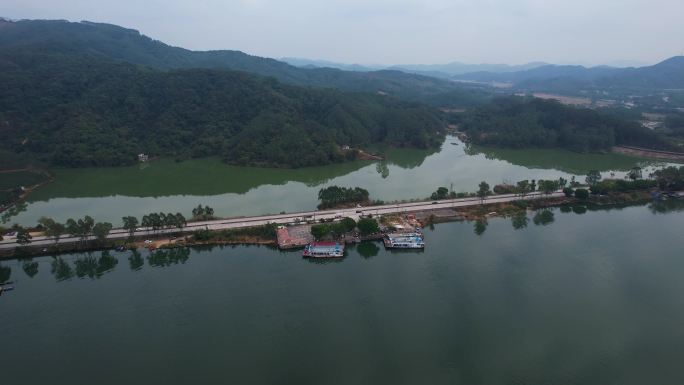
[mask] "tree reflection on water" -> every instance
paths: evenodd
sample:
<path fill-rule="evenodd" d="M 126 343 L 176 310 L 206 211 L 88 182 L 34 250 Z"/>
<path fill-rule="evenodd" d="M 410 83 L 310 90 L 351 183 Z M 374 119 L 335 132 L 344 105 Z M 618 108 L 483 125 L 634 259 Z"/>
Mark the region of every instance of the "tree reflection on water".
<path fill-rule="evenodd" d="M 118 262 L 118 258 L 111 256 L 109 250 L 104 250 L 101 254 L 100 258 L 96 258 L 91 255 L 89 255 L 83 258 L 79 258 L 74 261 L 76 276 L 80 278 L 88 277 L 91 279 L 98 279 L 108 272 L 114 269 Z"/>
<path fill-rule="evenodd" d="M 173 249 L 169 249 L 157 250 L 150 253 L 147 257 L 148 265 L 155 267 L 164 267 L 177 264 L 183 264 L 189 259 L 190 253 L 190 248 L 175 248 Z"/>
<path fill-rule="evenodd" d="M 55 277 L 57 281 L 62 281 L 67 280 L 72 278 L 74 274 L 73 270 L 69 263 L 65 261 L 59 256 L 52 261 L 51 268 L 52 273 Z"/>

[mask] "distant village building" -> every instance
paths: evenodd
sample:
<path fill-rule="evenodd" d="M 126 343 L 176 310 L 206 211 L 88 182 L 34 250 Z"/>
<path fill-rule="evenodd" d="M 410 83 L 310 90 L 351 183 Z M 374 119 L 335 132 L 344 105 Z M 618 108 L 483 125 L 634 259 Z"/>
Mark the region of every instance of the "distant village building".
<path fill-rule="evenodd" d="M 147 154 L 141 153 L 139 154 L 138 155 L 138 160 L 141 162 L 147 162 L 149 158 L 149 156 Z"/>
<path fill-rule="evenodd" d="M 342 150 L 346 151 L 350 150 L 350 146 L 348 145 L 343 145 L 342 148 Z"/>

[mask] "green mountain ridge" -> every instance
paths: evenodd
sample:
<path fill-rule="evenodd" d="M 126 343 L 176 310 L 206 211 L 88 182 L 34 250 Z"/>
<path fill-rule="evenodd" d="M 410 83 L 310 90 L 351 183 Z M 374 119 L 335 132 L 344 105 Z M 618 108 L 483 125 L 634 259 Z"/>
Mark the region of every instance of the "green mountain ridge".
<path fill-rule="evenodd" d="M 111 166 L 132 164 L 137 153 L 181 158 L 219 155 L 230 164 L 284 167 L 297 167 L 340 162 L 354 157 L 339 148 L 344 145 L 359 146 L 374 143 L 385 143 L 400 146 L 428 147 L 437 145 L 443 136 L 443 124 L 436 110 L 421 105 L 376 95 L 347 93 L 334 90 L 304 88 L 282 84 L 276 80 L 242 72 L 213 69 L 158 70 L 126 63 L 109 61 L 81 55 L 39 53 L 29 49 L 0 51 L 0 133 L 3 137 L 0 148 L 6 151 L 31 154 L 52 164 L 63 166 Z"/>
<path fill-rule="evenodd" d="M 225 50 L 205 51 L 194 51 L 171 46 L 143 35 L 136 30 L 110 24 L 87 22 L 70 22 L 62 20 L 23 20 L 19 21 L 0 21 L 0 50 L 18 52 L 23 51 L 87 56 L 92 58 L 121 61 L 163 70 L 195 68 L 210 68 L 243 71 L 272 77 L 291 85 L 331 88 L 347 91 L 377 93 L 396 97 L 411 101 L 419 101 L 424 98 L 451 92 L 464 89 L 463 87 L 445 80 L 393 70 L 383 70 L 366 72 L 341 70 L 332 68 L 301 68 L 273 59 L 254 56 L 238 51 Z"/>

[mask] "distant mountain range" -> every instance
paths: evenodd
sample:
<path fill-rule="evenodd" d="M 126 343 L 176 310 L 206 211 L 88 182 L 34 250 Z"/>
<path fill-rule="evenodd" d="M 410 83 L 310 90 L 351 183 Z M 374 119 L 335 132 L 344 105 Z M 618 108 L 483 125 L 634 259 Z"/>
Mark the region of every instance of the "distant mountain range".
<path fill-rule="evenodd" d="M 494 64 L 469 64 L 458 62 L 454 62 L 446 64 L 409 64 L 385 66 L 381 65 L 373 65 L 347 64 L 324 60 L 317 60 L 298 58 L 291 58 L 287 57 L 280 60 L 295 66 L 305 68 L 333 68 L 350 71 L 366 71 L 393 70 L 441 78 L 448 78 L 452 76 L 465 74 L 475 72 L 486 72 L 499 73 L 519 71 L 538 67 L 548 64 L 541 62 L 536 62 L 520 65 Z"/>
<path fill-rule="evenodd" d="M 684 88 L 684 56 L 675 56 L 654 65 L 636 68 L 619 68 L 603 66 L 593 67 L 558 65 L 546 65 L 522 71 L 499 73 L 483 71 L 454 76 L 453 79 L 470 81 L 489 82 L 507 82 L 518 88 L 559 92 L 585 90 L 611 90 L 642 91 Z"/>
<path fill-rule="evenodd" d="M 135 30 L 109 24 L 86 22 L 75 23 L 57 20 L 24 20 L 12 22 L 0 20 L 0 50 L 38 50 L 45 53 L 77 54 L 137 64 L 159 69 L 204 68 L 218 68 L 242 71 L 273 77 L 287 84 L 338 89 L 345 91 L 374 93 L 393 96 L 407 100 L 445 104 L 471 104 L 479 95 L 468 95 L 462 84 L 454 83 L 453 80 L 488 83 L 495 82 L 511 83 L 517 88 L 571 93 L 586 89 L 647 89 L 684 88 L 684 68 L 681 57 L 674 57 L 656 65 L 636 68 L 620 68 L 604 66 L 592 67 L 547 64 L 536 62 L 520 65 L 492 64 L 468 64 L 457 62 L 436 65 L 414 64 L 396 65 L 388 67 L 336 63 L 330 61 L 286 58 L 282 61 L 249 55 L 243 52 L 230 50 L 194 51 L 171 46 L 143 35 Z"/>

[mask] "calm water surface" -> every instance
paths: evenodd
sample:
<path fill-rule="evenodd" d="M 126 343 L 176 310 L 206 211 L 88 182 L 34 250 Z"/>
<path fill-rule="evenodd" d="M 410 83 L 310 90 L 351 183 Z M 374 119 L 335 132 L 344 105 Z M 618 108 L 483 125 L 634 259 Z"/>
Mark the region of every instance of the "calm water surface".
<path fill-rule="evenodd" d="M 109 221 L 119 226 L 123 215 L 141 215 L 151 212 L 182 212 L 189 216 L 191 209 L 199 204 L 210 205 L 219 216 L 250 215 L 308 210 L 317 207 L 317 190 L 328 185 L 359 186 L 369 190 L 372 198 L 388 201 L 427 197 L 441 185 L 457 191 L 475 191 L 479 182 L 484 180 L 492 184 L 528 179 L 539 179 L 578 176 L 581 181 L 590 169 L 600 169 L 608 176 L 613 171 L 618 177 L 635 165 L 646 167 L 659 164 L 615 154 L 581 154 L 560 150 L 497 150 L 466 147 L 455 138 L 448 138 L 439 151 L 429 151 L 402 149 L 387 149 L 387 162 L 359 162 L 292 170 L 239 167 L 228 166 L 215 159 L 194 160 L 178 163 L 168 160 L 157 161 L 140 167 L 55 170 L 56 182 L 49 184 L 30 195 L 27 210 L 12 219 L 11 223 L 34 225 L 41 216 L 48 216 L 60 221 L 89 214 L 99 221 Z"/>
<path fill-rule="evenodd" d="M 684 207 L 646 206 L 607 211 L 556 210 L 553 224 L 535 226 L 531 216 L 527 227 L 516 231 L 508 219 L 491 219 L 483 235 L 476 236 L 472 222 L 441 224 L 426 233 L 426 251 L 390 253 L 374 243 L 364 243 L 350 250 L 346 259 L 336 263 L 313 263 L 302 259 L 297 252 L 285 253 L 262 247 L 219 248 L 158 254 L 67 255 L 55 260 L 49 257 L 32 260 L 37 266 L 21 261 L 2 262 L 0 279 L 14 279 L 16 289 L 0 297 L 1 347 L 0 371 L 3 384 L 230 384 L 629 384 L 684 384 L 684 252 Z"/>

